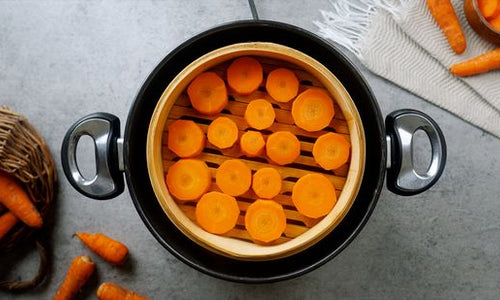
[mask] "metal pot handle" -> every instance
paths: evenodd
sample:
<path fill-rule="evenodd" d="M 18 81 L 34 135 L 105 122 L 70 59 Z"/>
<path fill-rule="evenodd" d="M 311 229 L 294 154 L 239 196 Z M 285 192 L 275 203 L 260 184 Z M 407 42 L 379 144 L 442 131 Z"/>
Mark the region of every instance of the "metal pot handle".
<path fill-rule="evenodd" d="M 444 169 L 446 161 L 446 146 L 445 139 L 437 123 L 431 118 L 425 114 L 419 111 L 408 109 L 404 109 L 395 111 L 388 115 L 385 120 L 387 135 L 388 162 L 387 163 L 387 186 L 389 190 L 397 194 L 407 196 L 418 194 L 428 189 L 435 184 L 441 175 Z M 429 138 L 432 149 L 432 157 L 431 162 L 425 174 L 418 174 L 415 170 L 413 162 L 413 137 L 415 133 L 419 129 L 423 130 Z"/>
<path fill-rule="evenodd" d="M 61 155 L 63 170 L 68 180 L 76 190 L 88 197 L 101 200 L 109 199 L 115 197 L 123 192 L 124 188 L 124 181 L 122 173 L 123 169 L 123 139 L 120 139 L 120 121 L 116 116 L 106 113 L 94 113 L 82 118 L 72 125 L 65 135 L 61 150 Z M 94 140 L 96 167 L 96 175 L 91 179 L 87 179 L 83 177 L 78 167 L 76 159 L 76 152 L 78 141 L 84 135 L 90 136 Z"/>

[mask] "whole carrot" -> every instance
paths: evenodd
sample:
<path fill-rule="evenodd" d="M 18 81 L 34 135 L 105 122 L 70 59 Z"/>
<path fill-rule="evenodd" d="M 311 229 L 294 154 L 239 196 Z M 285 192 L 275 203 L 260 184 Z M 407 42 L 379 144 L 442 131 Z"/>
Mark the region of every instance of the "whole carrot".
<path fill-rule="evenodd" d="M 68 272 L 64 280 L 56 294 L 54 295 L 53 300 L 71 299 L 77 294 L 80 289 L 86 282 L 95 270 L 95 265 L 89 256 L 77 256 L 73 261 L 68 270 Z"/>
<path fill-rule="evenodd" d="M 75 235 L 89 248 L 100 256 L 105 260 L 111 263 L 116 264 L 122 264 L 125 260 L 128 254 L 128 248 L 123 244 L 117 241 L 112 239 L 105 235 L 101 233 L 89 234 L 91 233 L 76 233 Z"/>
<path fill-rule="evenodd" d="M 0 216 L 0 240 L 17 224 L 19 220 L 15 215 L 10 212 L 6 212 L 6 213 Z"/>
<path fill-rule="evenodd" d="M 458 76 L 468 76 L 483 73 L 494 70 L 500 69 L 500 48 L 490 51 L 473 58 L 460 63 L 454 65 L 450 67 L 450 72 Z"/>
<path fill-rule="evenodd" d="M 440 27 L 442 31 L 445 35 L 451 47 L 455 53 L 460 54 L 464 52 L 466 48 L 466 39 L 459 22 L 456 14 L 450 0 L 427 0 L 427 4 L 430 11 L 432 15 Z"/>
<path fill-rule="evenodd" d="M 149 298 L 139 295 L 132 291 L 122 287 L 114 283 L 106 282 L 101 284 L 97 291 L 97 296 L 99 300 L 148 300 Z"/>
<path fill-rule="evenodd" d="M 40 228 L 43 223 L 42 218 L 40 214 L 21 185 L 11 176 L 0 171 L 0 202 L 17 217 L 26 224 L 31 227 Z"/>

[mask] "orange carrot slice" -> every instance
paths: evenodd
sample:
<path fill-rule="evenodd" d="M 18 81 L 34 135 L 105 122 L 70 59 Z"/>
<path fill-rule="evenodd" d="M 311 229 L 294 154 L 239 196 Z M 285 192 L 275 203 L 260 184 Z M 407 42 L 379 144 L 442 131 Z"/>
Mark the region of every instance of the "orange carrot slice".
<path fill-rule="evenodd" d="M 203 161 L 194 159 L 181 159 L 169 167 L 166 179 L 167 186 L 170 193 L 179 200 L 185 201 L 192 200 L 196 200 L 209 190 L 211 183 L 211 173 L 209 168 Z"/>
<path fill-rule="evenodd" d="M 315 160 L 323 169 L 328 170 L 333 170 L 338 168 L 347 162 L 349 157 L 350 151 L 350 144 L 342 135 L 335 133 L 330 132 L 322 135 L 318 138 L 314 144 L 313 149 L 313 156 Z"/>
<path fill-rule="evenodd" d="M 252 188 L 257 196 L 261 198 L 268 199 L 272 199 L 280 193 L 282 185 L 282 179 L 280 173 L 274 168 L 270 167 L 266 167 L 258 170 L 253 176 L 252 184 Z"/>
<path fill-rule="evenodd" d="M 295 135 L 288 131 L 279 131 L 270 135 L 267 140 L 266 147 L 266 154 L 271 160 L 277 164 L 282 165 L 288 164 L 293 162 L 300 154 L 300 143 Z"/>
<path fill-rule="evenodd" d="M 481 13 L 485 18 L 489 18 L 493 16 L 496 11 L 498 3 L 497 0 L 477 0 L 478 5 Z"/>
<path fill-rule="evenodd" d="M 292 116 L 295 124 L 299 127 L 310 132 L 321 130 L 329 125 L 335 113 L 332 99 L 330 97 L 324 90 L 314 88 L 310 88 L 299 94 L 292 104 Z"/>
<path fill-rule="evenodd" d="M 240 146 L 242 153 L 248 157 L 255 157 L 261 155 L 265 147 L 265 141 L 262 134 L 256 131 L 247 131 L 241 136 L 240 141 Z"/>
<path fill-rule="evenodd" d="M 493 17 L 489 19 L 488 20 L 489 24 L 495 29 L 500 32 L 500 13 L 500 9 L 498 9 L 499 13 L 497 14 Z M 500 8 L 500 3 L 499 6 Z"/>
<path fill-rule="evenodd" d="M 205 145 L 205 135 L 200 127 L 194 122 L 190 120 L 177 120 L 168 126 L 168 148 L 178 156 L 182 158 L 187 158 L 194 157 L 198 155 L 202 152 Z"/>
<path fill-rule="evenodd" d="M 292 191 L 292 200 L 299 213 L 311 218 L 318 218 L 327 215 L 332 209 L 337 201 L 334 187 L 327 177 L 321 174 L 314 173 L 302 176 L 294 185 Z"/>
<path fill-rule="evenodd" d="M 258 100 L 253 100 L 248 103 L 244 116 L 245 119 L 250 127 L 260 130 L 268 128 L 274 123 L 275 117 L 275 112 L 273 107 L 271 103 L 264 99 L 256 99 Z"/>
<path fill-rule="evenodd" d="M 214 120 L 211 123 L 208 127 L 207 134 L 208 141 L 212 144 L 221 149 L 231 148 L 238 139 L 238 128 L 235 122 L 230 119 L 226 117 L 219 117 Z"/>
<path fill-rule="evenodd" d="M 231 159 L 225 161 L 217 168 L 216 175 L 216 183 L 219 188 L 225 193 L 232 196 L 239 196 L 243 194 L 248 191 L 251 185 L 252 176 L 250 168 L 242 161 L 237 159 Z"/>
<path fill-rule="evenodd" d="M 263 70 L 261 65 L 259 61 L 254 58 L 250 57 L 241 57 L 234 60 L 228 68 L 227 71 L 227 80 L 230 87 L 239 94 L 246 95 L 251 93 L 256 90 L 257 90 L 263 79 Z"/>
<path fill-rule="evenodd" d="M 269 73 L 266 82 L 266 89 L 269 95 L 275 100 L 279 102 L 287 102 L 295 98 L 298 92 L 299 86 L 299 81 L 296 76 L 295 73 L 288 69 L 284 68 L 279 68 L 274 70 Z"/>
<path fill-rule="evenodd" d="M 196 206 L 196 219 L 199 225 L 205 230 L 211 233 L 218 234 L 223 234 L 234 228 L 237 222 L 240 211 L 236 199 L 229 195 L 218 192 L 209 192 L 201 197 Z"/>
<path fill-rule="evenodd" d="M 274 201 L 258 199 L 248 207 L 245 216 L 245 227 L 252 238 L 257 241 L 268 243 L 277 239 L 282 235 L 286 227 L 286 217 L 282 206 Z"/>
<path fill-rule="evenodd" d="M 208 115 L 212 115 L 218 113 L 224 109 L 228 102 L 227 90 L 224 82 L 215 72 L 205 72 L 198 75 L 189 85 L 187 91 L 190 101 L 194 109 L 203 114 Z"/>

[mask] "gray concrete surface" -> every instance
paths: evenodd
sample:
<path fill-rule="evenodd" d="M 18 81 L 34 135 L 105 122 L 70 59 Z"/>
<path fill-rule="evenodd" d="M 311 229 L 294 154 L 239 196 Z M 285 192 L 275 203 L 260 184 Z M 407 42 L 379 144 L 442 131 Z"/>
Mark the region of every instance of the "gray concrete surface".
<path fill-rule="evenodd" d="M 89 113 L 100 111 L 111 112 L 125 121 L 128 110 L 143 80 L 162 58 L 182 41 L 204 30 L 229 21 L 250 18 L 247 1 L 162 1 L 146 0 L 124 1 L 49 0 L 18 1 L 0 0 L 0 102 L 25 115 L 37 127 L 51 148 L 60 177 L 59 192 L 55 206 L 55 228 L 52 235 L 54 259 L 51 275 L 43 285 L 31 292 L 19 294 L 0 293 L 0 299 L 48 299 L 54 294 L 72 258 L 88 251 L 70 236 L 76 231 L 104 231 L 129 245 L 131 252 L 130 262 L 125 268 L 113 267 L 96 258 L 99 271 L 82 292 L 81 298 L 92 300 L 99 281 L 115 281 L 157 299 L 258 299 L 262 298 L 355 299 L 499 299 L 500 289 L 500 140 L 378 77 L 371 74 L 356 61 L 374 91 L 384 114 L 400 108 L 415 108 L 427 113 L 438 121 L 446 137 L 448 145 L 448 164 L 440 181 L 430 190 L 420 195 L 404 198 L 383 190 L 378 204 L 366 227 L 352 244 L 333 260 L 317 270 L 296 279 L 273 284 L 249 285 L 230 283 L 209 277 L 183 264 L 159 245 L 143 224 L 133 206 L 127 191 L 115 199 L 101 202 L 87 199 L 72 188 L 62 174 L 59 151 L 64 133 L 75 120 Z M 328 9 L 327 1 L 256 1 L 261 18 L 288 22 L 315 32 L 312 21 L 320 17 L 318 9 Z M 30 277 L 37 262 L 37 254 L 19 255 L 0 258 L 0 277 Z"/>

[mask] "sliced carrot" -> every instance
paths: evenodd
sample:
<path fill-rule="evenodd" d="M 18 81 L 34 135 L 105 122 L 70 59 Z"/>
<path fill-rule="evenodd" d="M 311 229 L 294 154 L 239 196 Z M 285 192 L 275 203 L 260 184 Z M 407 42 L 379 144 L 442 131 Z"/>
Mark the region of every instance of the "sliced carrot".
<path fill-rule="evenodd" d="M 288 131 L 279 131 L 270 135 L 267 140 L 266 147 L 266 154 L 271 160 L 277 164 L 282 165 L 288 164 L 293 162 L 300 154 L 300 143 L 295 135 Z"/>
<path fill-rule="evenodd" d="M 263 79 L 263 70 L 261 65 L 259 61 L 254 58 L 250 57 L 241 57 L 234 60 L 230 65 L 227 70 L 227 77 L 228 85 L 235 91 L 239 94 L 245 95 L 249 94 L 258 89 Z"/>
<path fill-rule="evenodd" d="M 488 20 L 489 24 L 495 29 L 500 32 L 500 13 L 495 16 L 489 19 Z M 500 12 L 500 9 L 498 11 Z M 498 6 L 500 7 L 500 5 Z"/>
<path fill-rule="evenodd" d="M 210 143 L 221 149 L 231 148 L 238 139 L 238 128 L 235 122 L 230 119 L 226 117 L 219 117 L 214 120 L 211 123 L 208 127 L 207 133 L 207 137 Z"/>
<path fill-rule="evenodd" d="M 190 101 L 194 109 L 203 114 L 208 115 L 212 115 L 218 113 L 224 109 L 228 102 L 227 90 L 224 82 L 215 72 L 205 72 L 198 75 L 189 85 L 187 91 Z"/>
<path fill-rule="evenodd" d="M 455 53 L 460 54 L 464 52 L 466 48 L 466 40 L 453 6 L 450 0 L 427 0 L 427 5 L 433 17 L 438 24 L 447 39 L 450 46 Z"/>
<path fill-rule="evenodd" d="M 225 161 L 217 168 L 216 175 L 216 183 L 219 188 L 225 193 L 232 196 L 239 196 L 243 194 L 248 191 L 251 185 L 252 176 L 250 168 L 242 161 L 238 159 L 230 159 Z"/>
<path fill-rule="evenodd" d="M 11 212 L 7 212 L 0 216 L 0 241 L 19 221 L 19 219 Z"/>
<path fill-rule="evenodd" d="M 99 287 L 96 293 L 99 300 L 149 300 L 150 298 L 140 295 L 131 290 L 125 288 L 117 284 L 109 282 L 103 282 Z"/>
<path fill-rule="evenodd" d="M 88 280 L 95 270 L 95 265 L 92 261 L 90 256 L 77 256 L 72 262 L 69 268 L 66 276 L 63 282 L 53 298 L 53 300 L 64 300 L 71 299 L 75 297 L 79 291 Z"/>
<path fill-rule="evenodd" d="M 265 147 L 265 141 L 262 134 L 256 131 L 247 131 L 241 136 L 240 141 L 240 146 L 242 153 L 248 157 L 255 157 L 261 155 Z"/>
<path fill-rule="evenodd" d="M 175 153 L 178 157 L 185 158 L 194 157 L 198 155 L 202 152 L 205 145 L 205 135 L 200 127 L 194 122 L 190 120 L 177 120 L 168 127 L 168 148 Z"/>
<path fill-rule="evenodd" d="M 493 16 L 496 11 L 498 3 L 497 0 L 477 0 L 477 3 L 479 7 L 479 9 L 481 13 L 485 18 L 489 18 Z"/>
<path fill-rule="evenodd" d="M 330 132 L 320 136 L 314 144 L 312 153 L 315 160 L 323 169 L 328 170 L 333 170 L 338 168 L 347 162 L 350 152 L 350 144 L 342 135 L 335 133 Z"/>
<path fill-rule="evenodd" d="M 264 99 L 256 99 L 258 100 L 253 100 L 248 103 L 244 116 L 245 119 L 250 127 L 260 130 L 268 128 L 274 123 L 275 117 L 275 112 L 273 107 L 271 103 Z"/>
<path fill-rule="evenodd" d="M 266 243 L 276 240 L 282 235 L 286 227 L 286 217 L 282 206 L 274 201 L 258 199 L 248 207 L 245 216 L 245 227 L 250 235 L 254 240 Z"/>
<path fill-rule="evenodd" d="M 208 191 L 211 185 L 211 173 L 206 163 L 200 160 L 192 159 L 181 159 L 169 167 L 166 179 L 166 183 L 169 191 L 173 196 L 182 201 L 195 200 L 202 196 L 202 195 Z"/>
<path fill-rule="evenodd" d="M 460 76 L 467 76 L 474 75 L 500 69 L 500 48 L 490 51 L 478 56 L 457 64 L 450 66 L 450 72 L 455 75 Z"/>
<path fill-rule="evenodd" d="M 275 100 L 279 102 L 287 102 L 295 98 L 298 92 L 299 86 L 299 81 L 296 76 L 294 72 L 288 69 L 284 68 L 279 68 L 274 70 L 269 73 L 266 82 L 266 89 L 269 95 Z"/>
<path fill-rule="evenodd" d="M 292 191 L 292 200 L 299 213 L 311 218 L 318 218 L 327 215 L 332 209 L 337 201 L 334 187 L 327 177 L 321 174 L 315 173 L 302 176 L 294 185 Z"/>
<path fill-rule="evenodd" d="M 335 113 L 333 102 L 329 95 L 324 90 L 313 88 L 311 88 L 306 90 L 297 96 L 292 105 L 292 116 L 295 124 L 299 127 L 309 132 L 321 130 L 329 125 Z"/>
<path fill-rule="evenodd" d="M 268 199 L 272 199 L 280 193 L 282 185 L 282 179 L 280 173 L 274 168 L 270 167 L 266 167 L 258 170 L 253 176 L 252 184 L 252 188 L 257 196 L 261 198 Z"/>
<path fill-rule="evenodd" d="M 38 228 L 42 227 L 43 223 L 42 217 L 20 183 L 12 176 L 3 172 L 0 172 L 0 203 L 2 204 L 24 223 L 31 227 Z"/>
<path fill-rule="evenodd" d="M 109 237 L 101 233 L 96 233 L 94 234 L 82 232 L 83 233 L 75 233 L 76 236 L 91 250 L 96 253 L 108 262 L 119 265 L 123 264 L 128 255 L 128 248 L 124 244 Z"/>
<path fill-rule="evenodd" d="M 229 195 L 219 192 L 210 192 L 203 195 L 196 205 L 196 219 L 199 225 L 205 230 L 211 233 L 218 234 L 223 234 L 234 228 L 237 222 L 240 211 L 236 199 Z"/>

